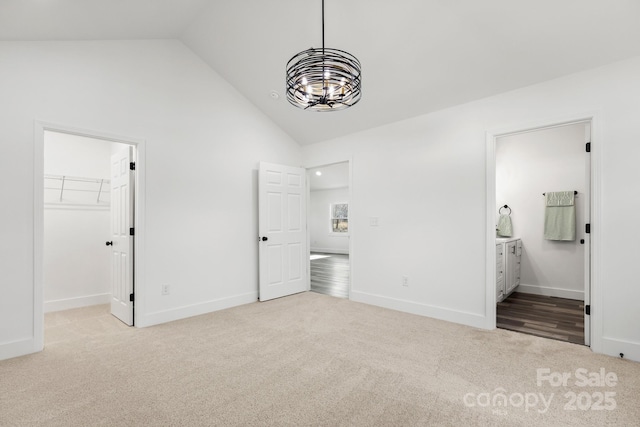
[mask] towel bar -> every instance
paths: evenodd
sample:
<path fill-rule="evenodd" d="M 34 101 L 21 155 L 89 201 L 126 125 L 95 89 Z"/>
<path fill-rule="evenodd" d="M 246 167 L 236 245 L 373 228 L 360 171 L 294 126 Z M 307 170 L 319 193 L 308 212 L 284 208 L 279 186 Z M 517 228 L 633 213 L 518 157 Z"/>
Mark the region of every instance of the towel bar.
<path fill-rule="evenodd" d="M 574 191 L 574 195 L 577 195 L 578 193 L 578 191 Z M 547 195 L 545 194 L 547 193 L 542 193 L 543 196 Z"/>

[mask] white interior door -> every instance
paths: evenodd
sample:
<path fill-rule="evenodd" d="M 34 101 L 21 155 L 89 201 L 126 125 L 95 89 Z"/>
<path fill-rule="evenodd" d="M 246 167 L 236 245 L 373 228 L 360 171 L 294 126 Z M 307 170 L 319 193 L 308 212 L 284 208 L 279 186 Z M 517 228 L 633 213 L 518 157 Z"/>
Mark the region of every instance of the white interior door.
<path fill-rule="evenodd" d="M 306 177 L 305 169 L 261 162 L 259 173 L 259 300 L 264 301 L 308 290 L 307 271 L 307 242 L 305 181 Z"/>
<path fill-rule="evenodd" d="M 127 325 L 133 325 L 133 270 L 134 266 L 133 259 L 133 242 L 134 186 L 134 172 L 130 166 L 133 161 L 133 147 L 127 145 L 111 157 L 111 241 L 106 243 L 111 247 L 111 313 Z"/>
<path fill-rule="evenodd" d="M 584 251 L 585 255 L 584 268 L 584 303 L 585 307 L 590 306 L 591 261 L 591 247 L 590 234 L 585 232 L 584 235 L 585 246 Z M 591 180 L 591 155 L 589 150 L 585 157 L 585 192 L 583 200 L 584 220 L 586 224 L 590 224 L 590 210 Z M 584 321 L 584 331 L 585 345 L 590 347 L 590 315 L 587 315 L 585 308 Z M 590 144 L 591 138 L 591 124 L 590 122 L 585 125 L 585 142 Z"/>

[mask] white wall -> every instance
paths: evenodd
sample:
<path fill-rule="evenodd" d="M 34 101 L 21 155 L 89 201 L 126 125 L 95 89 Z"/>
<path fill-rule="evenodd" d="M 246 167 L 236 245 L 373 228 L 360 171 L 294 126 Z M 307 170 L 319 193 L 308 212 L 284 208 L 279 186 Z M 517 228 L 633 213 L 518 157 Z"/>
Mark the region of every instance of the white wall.
<path fill-rule="evenodd" d="M 506 204 L 512 209 L 511 218 L 515 235 L 523 240 L 523 250 L 521 264 L 521 284 L 516 291 L 584 300 L 584 246 L 579 243 L 584 236 L 584 216 L 587 198 L 585 194 L 585 167 L 587 154 L 585 150 L 585 123 L 571 125 L 507 136 L 498 139 L 496 146 L 496 224 L 500 207 Z M 578 191 L 575 201 L 576 207 L 576 241 L 550 241 L 544 239 L 544 192 L 565 190 Z"/>
<path fill-rule="evenodd" d="M 91 184 L 68 182 L 63 191 L 63 202 L 59 201 L 60 191 L 46 189 L 62 187 L 57 182 L 45 179 L 45 188 L 43 268 L 43 286 L 45 312 L 54 311 L 110 302 L 110 252 L 104 243 L 109 239 L 110 227 L 109 198 L 109 184 L 105 185 L 100 195 L 103 203 L 97 204 L 98 194 L 85 190 L 99 190 L 99 184 Z M 44 174 L 49 175 L 106 179 L 110 178 L 110 156 L 113 143 L 62 133 L 46 132 L 44 144 Z M 86 191 L 72 191 L 78 189 Z"/>
<path fill-rule="evenodd" d="M 488 327 L 493 321 L 486 301 L 488 286 L 485 279 L 488 255 L 487 222 L 486 151 L 486 132 L 560 121 L 594 113 L 597 117 L 592 151 L 600 160 L 601 191 L 596 221 L 598 241 L 594 238 L 595 278 L 602 304 L 592 310 L 593 350 L 613 355 L 623 352 L 628 359 L 640 360 L 640 310 L 636 309 L 640 296 L 640 287 L 632 284 L 637 274 L 634 268 L 640 258 L 640 229 L 634 227 L 640 207 L 640 195 L 632 190 L 630 183 L 640 182 L 637 160 L 640 156 L 640 127 L 636 124 L 640 113 L 640 57 L 496 96 L 303 148 L 305 165 L 326 164 L 352 158 L 352 204 L 353 224 L 351 229 L 353 274 L 351 295 L 353 299 L 480 327 Z M 401 275 L 409 276 L 409 286 L 402 287 Z M 370 225 L 369 217 L 379 217 L 378 227 Z M 381 164 L 391 173 L 379 173 Z"/>
<path fill-rule="evenodd" d="M 330 205 L 337 203 L 349 203 L 349 188 L 338 188 L 340 189 L 319 190 L 310 192 L 309 221 L 311 251 L 318 252 L 345 254 L 349 254 L 349 237 L 345 235 L 337 233 L 332 233 L 330 227 Z"/>
<path fill-rule="evenodd" d="M 107 304 L 110 300 L 110 274 L 109 255 L 105 250 L 105 243 L 109 238 L 109 210 L 84 210 L 45 208 L 44 216 L 43 283 L 45 313 L 98 304 Z"/>
<path fill-rule="evenodd" d="M 297 165 L 301 163 L 299 146 L 179 41 L 153 41 L 19 42 L 0 42 L 0 118 L 0 197 L 12 209 L 0 209 L 0 223 L 8 225 L 0 242 L 0 359 L 31 352 L 40 348 L 35 335 L 33 300 L 34 286 L 34 121 L 39 120 L 145 140 L 146 163 L 140 172 L 146 177 L 145 238 L 142 281 L 137 283 L 136 325 L 145 326 L 257 300 L 257 169 L 259 161 Z M 162 284 L 171 284 L 171 295 L 161 295 Z"/>

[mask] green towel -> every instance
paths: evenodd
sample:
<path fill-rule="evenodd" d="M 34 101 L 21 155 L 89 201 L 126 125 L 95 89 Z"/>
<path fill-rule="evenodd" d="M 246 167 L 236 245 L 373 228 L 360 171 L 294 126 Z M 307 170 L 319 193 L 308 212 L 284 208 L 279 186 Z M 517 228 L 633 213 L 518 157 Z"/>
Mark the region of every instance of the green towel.
<path fill-rule="evenodd" d="M 497 232 L 498 236 L 505 237 L 512 237 L 512 224 L 510 216 L 506 214 L 501 214 L 499 218 L 497 228 Z"/>
<path fill-rule="evenodd" d="M 561 192 L 546 192 L 546 202 L 544 226 L 544 238 L 547 240 L 570 241 L 574 241 L 576 237 L 576 215 L 573 191 L 565 191 Z"/>

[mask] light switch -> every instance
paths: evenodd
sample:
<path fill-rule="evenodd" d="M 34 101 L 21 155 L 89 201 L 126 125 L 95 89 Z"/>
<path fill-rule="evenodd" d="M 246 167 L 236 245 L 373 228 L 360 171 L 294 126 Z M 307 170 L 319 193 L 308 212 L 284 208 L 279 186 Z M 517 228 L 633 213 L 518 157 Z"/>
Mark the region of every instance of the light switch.
<path fill-rule="evenodd" d="M 373 226 L 378 226 L 378 217 L 371 217 L 369 218 L 370 222 L 370 226 L 375 227 Z"/>

